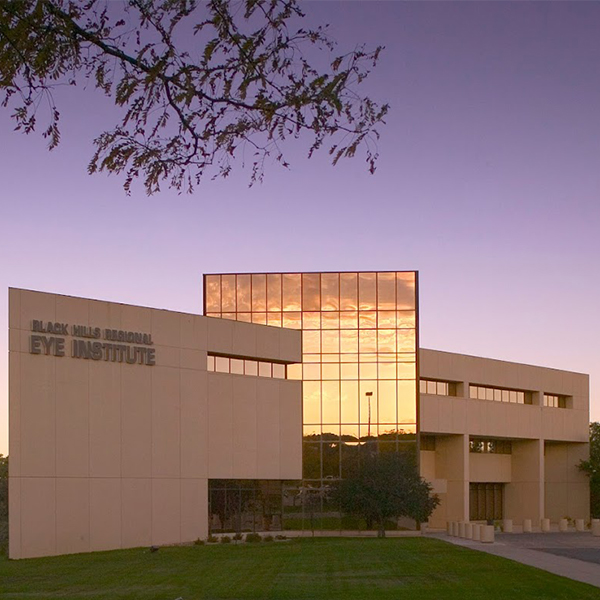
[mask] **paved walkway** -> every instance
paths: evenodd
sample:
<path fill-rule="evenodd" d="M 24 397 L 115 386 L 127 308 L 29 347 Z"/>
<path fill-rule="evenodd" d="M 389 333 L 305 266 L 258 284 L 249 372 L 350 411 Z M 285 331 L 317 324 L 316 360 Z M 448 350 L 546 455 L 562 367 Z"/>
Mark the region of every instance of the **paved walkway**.
<path fill-rule="evenodd" d="M 432 536 L 460 546 L 466 547 L 509 559 L 578 581 L 600 587 L 600 538 L 594 537 L 589 533 L 537 533 L 535 534 L 498 534 L 493 544 L 486 544 L 441 534 L 433 534 Z"/>

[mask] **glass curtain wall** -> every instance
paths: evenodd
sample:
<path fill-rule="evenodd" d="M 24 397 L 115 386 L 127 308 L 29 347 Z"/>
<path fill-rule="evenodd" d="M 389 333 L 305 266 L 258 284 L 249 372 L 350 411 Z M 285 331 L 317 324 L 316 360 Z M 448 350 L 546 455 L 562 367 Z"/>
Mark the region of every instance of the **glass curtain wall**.
<path fill-rule="evenodd" d="M 302 506 L 319 504 L 321 516 L 327 512 L 327 491 L 332 481 L 344 477 L 363 451 L 416 451 L 418 314 L 416 271 L 400 272 L 284 273 L 204 275 L 204 315 L 302 330 L 303 363 L 288 366 L 287 378 L 303 380 L 304 431 L 303 484 L 298 493 L 312 499 Z"/>

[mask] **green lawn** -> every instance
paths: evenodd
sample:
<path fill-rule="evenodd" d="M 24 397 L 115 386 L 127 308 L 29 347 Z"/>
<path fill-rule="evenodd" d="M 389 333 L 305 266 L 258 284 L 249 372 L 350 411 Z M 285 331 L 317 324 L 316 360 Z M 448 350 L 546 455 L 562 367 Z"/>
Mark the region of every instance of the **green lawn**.
<path fill-rule="evenodd" d="M 600 590 L 504 559 L 458 547 L 437 540 L 420 538 L 354 539 L 329 538 L 253 544 L 161 548 L 156 554 L 140 549 L 17 561 L 0 560 L 0 599 L 5 600 L 17 598 L 115 599 L 174 600 L 181 597 L 185 600 L 202 599 L 316 599 L 320 600 L 435 599 L 520 599 L 599 599 Z"/>

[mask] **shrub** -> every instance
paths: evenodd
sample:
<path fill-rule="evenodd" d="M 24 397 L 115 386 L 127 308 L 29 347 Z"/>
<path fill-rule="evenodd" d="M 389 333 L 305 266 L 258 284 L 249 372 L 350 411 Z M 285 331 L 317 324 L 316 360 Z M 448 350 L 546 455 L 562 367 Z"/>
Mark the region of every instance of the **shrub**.
<path fill-rule="evenodd" d="M 262 540 L 260 534 L 254 533 L 248 533 L 247 535 L 246 533 L 245 541 L 250 543 L 254 543 L 259 542 Z"/>
<path fill-rule="evenodd" d="M 217 537 L 211 534 L 207 537 L 206 542 L 209 543 L 216 543 L 220 540 Z"/>
<path fill-rule="evenodd" d="M 274 539 L 272 535 L 265 535 L 263 539 L 264 542 L 270 542 L 274 541 Z"/>
<path fill-rule="evenodd" d="M 243 540 L 243 536 L 242 534 L 238 532 L 233 536 L 233 540 L 238 541 L 239 541 Z"/>
<path fill-rule="evenodd" d="M 198 538 L 194 541 L 194 545 L 199 546 L 205 545 L 205 544 L 204 540 Z"/>
<path fill-rule="evenodd" d="M 222 536 L 220 540 L 221 543 L 224 544 L 231 543 L 231 538 L 227 536 Z"/>
<path fill-rule="evenodd" d="M 288 539 L 287 536 L 280 534 L 279 534 L 275 536 L 276 541 L 277 540 L 286 540 Z"/>

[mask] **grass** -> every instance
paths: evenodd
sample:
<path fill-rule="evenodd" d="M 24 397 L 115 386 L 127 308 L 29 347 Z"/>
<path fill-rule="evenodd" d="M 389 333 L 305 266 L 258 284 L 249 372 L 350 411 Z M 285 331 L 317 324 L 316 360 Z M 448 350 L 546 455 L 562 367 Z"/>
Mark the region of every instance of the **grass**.
<path fill-rule="evenodd" d="M 162 548 L 156 553 L 139 549 L 16 561 L 0 560 L 0 596 L 3 600 L 54 598 L 97 600 L 101 599 L 188 600 L 204 599 L 365 600 L 410 598 L 471 600 L 599 599 L 600 594 L 597 588 L 563 578 L 501 558 L 454 546 L 437 540 L 418 538 L 392 539 L 331 539 L 303 539 L 283 543 L 178 547 Z"/>

